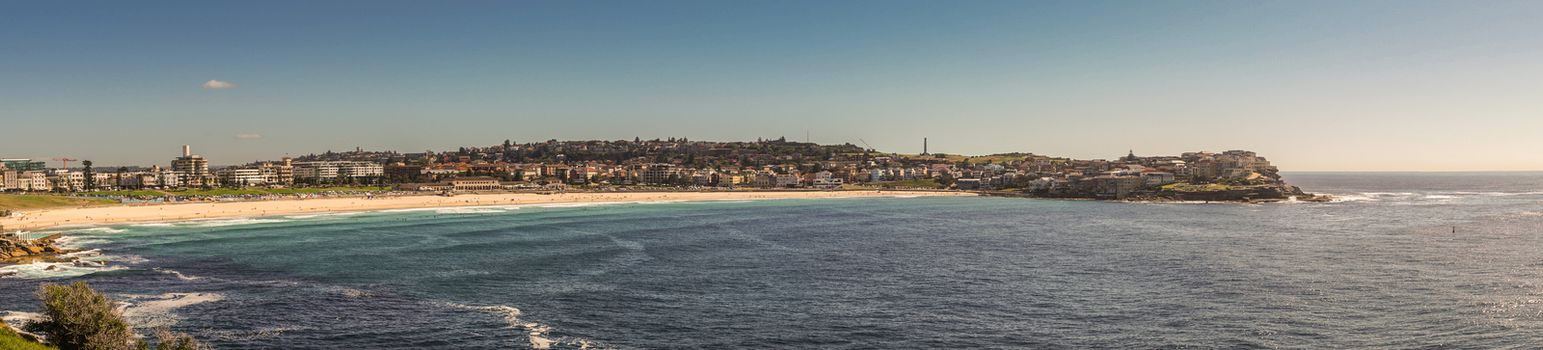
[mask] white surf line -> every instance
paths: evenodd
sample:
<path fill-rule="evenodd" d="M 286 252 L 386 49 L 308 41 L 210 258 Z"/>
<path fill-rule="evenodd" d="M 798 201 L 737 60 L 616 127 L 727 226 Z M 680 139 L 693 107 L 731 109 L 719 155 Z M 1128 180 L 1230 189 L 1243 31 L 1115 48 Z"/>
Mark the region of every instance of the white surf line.
<path fill-rule="evenodd" d="M 551 349 L 554 345 L 569 344 L 582 349 L 603 348 L 610 349 L 591 340 L 575 337 L 562 337 L 554 339 L 548 334 L 552 331 L 552 327 L 536 322 L 525 321 L 521 319 L 522 311 L 512 306 L 504 305 L 481 306 L 452 303 L 445 303 L 450 307 L 460 309 L 493 313 L 503 316 L 510 328 L 518 329 L 525 332 L 531 347 L 535 349 Z"/>

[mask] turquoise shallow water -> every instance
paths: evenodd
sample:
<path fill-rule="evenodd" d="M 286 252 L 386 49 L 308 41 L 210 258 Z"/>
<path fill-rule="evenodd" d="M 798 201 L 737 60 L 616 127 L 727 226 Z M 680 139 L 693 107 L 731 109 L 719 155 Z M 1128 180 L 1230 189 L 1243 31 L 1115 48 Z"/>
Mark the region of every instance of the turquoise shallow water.
<path fill-rule="evenodd" d="M 1291 174 L 1291 180 L 1311 191 L 1340 194 L 1342 202 L 1270 204 L 1146 204 L 989 198 L 890 198 L 466 208 L 210 221 L 76 230 L 75 244 L 102 250 L 111 268 L 36 273 L 69 277 L 0 280 L 0 310 L 31 311 L 37 306 L 29 294 L 39 282 L 81 279 L 131 304 L 128 313 L 143 325 L 168 325 L 209 340 L 221 348 L 577 348 L 1115 348 L 1142 347 L 1251 348 L 1438 347 L 1470 348 L 1525 347 L 1538 341 L 1543 319 L 1543 174 Z"/>

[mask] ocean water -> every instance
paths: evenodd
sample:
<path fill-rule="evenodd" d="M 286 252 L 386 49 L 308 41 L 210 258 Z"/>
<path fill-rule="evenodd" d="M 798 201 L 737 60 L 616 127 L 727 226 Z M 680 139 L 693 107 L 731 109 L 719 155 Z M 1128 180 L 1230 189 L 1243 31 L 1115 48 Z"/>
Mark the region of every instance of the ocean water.
<path fill-rule="evenodd" d="M 461 208 L 203 221 L 75 230 L 71 241 L 108 267 L 9 267 L 23 276 L 0 279 L 0 306 L 14 321 L 37 309 L 32 293 L 39 283 L 83 280 L 127 303 L 126 314 L 141 326 L 170 326 L 227 349 L 306 349 L 733 348 L 928 349 L 942 348 L 1527 348 L 1543 342 L 1543 173 L 1406 174 L 1392 173 L 1293 173 L 1287 179 L 1309 191 L 1338 195 L 1337 202 L 1262 204 L 1137 203 L 999 198 L 880 198 Z"/>

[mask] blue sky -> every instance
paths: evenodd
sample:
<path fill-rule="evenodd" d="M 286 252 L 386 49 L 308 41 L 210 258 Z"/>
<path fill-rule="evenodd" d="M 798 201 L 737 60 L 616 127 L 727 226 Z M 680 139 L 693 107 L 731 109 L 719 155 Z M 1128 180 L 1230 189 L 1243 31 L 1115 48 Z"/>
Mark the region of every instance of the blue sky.
<path fill-rule="evenodd" d="M 1172 154 L 1192 150 L 1254 149 L 1289 170 L 1543 170 L 1543 8 L 1543 2 L 1299 1 L 894 1 L 516 1 L 3 2 L 0 12 L 0 157 L 73 157 L 111 164 L 164 164 L 186 143 L 219 165 L 354 147 L 411 151 L 514 141 L 688 137 L 694 139 L 741 140 L 780 136 L 826 143 L 866 141 L 883 151 L 917 152 L 927 136 L 935 151 L 970 154 L 1022 151 L 1087 158 L 1114 158 L 1133 148 L 1140 154 Z M 212 79 L 235 85 L 221 90 L 200 87 Z"/>

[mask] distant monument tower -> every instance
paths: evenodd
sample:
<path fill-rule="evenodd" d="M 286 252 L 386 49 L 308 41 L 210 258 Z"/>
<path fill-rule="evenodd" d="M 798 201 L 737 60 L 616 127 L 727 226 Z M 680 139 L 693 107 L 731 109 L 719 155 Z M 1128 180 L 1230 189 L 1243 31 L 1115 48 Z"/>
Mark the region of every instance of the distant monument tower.
<path fill-rule="evenodd" d="M 928 139 L 924 137 L 923 147 L 923 151 L 920 155 L 927 155 L 928 153 Z"/>

